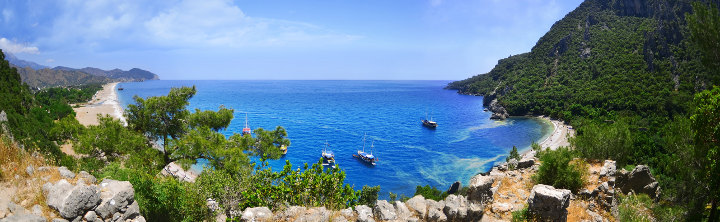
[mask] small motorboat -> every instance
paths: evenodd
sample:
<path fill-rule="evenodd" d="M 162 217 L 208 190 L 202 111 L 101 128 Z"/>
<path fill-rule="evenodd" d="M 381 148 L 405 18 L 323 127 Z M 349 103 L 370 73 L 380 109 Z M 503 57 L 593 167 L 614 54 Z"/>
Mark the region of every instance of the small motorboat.
<path fill-rule="evenodd" d="M 330 166 L 333 168 L 335 168 L 335 163 L 334 154 L 333 152 L 329 150 L 329 143 L 326 142 L 325 144 L 326 144 L 325 148 L 323 150 L 321 155 L 323 160 L 323 164 L 322 165 L 326 166 Z"/>

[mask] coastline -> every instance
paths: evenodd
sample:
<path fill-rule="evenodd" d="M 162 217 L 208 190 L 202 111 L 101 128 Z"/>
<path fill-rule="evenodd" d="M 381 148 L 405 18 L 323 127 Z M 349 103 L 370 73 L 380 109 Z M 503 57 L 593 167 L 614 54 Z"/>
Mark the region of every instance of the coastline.
<path fill-rule="evenodd" d="M 118 99 L 118 95 L 116 89 L 119 82 L 114 82 L 103 85 L 103 89 L 97 92 L 93 97 L 91 101 L 76 108 L 73 108 L 76 114 L 76 118 L 83 126 L 95 125 L 99 125 L 97 114 L 108 115 L 120 120 L 122 124 L 127 125 L 126 121 L 123 115 L 123 111 Z"/>
<path fill-rule="evenodd" d="M 545 116 L 537 116 L 534 118 L 538 118 L 547 121 L 551 123 L 553 127 L 552 131 L 542 142 L 538 143 L 542 148 L 548 148 L 552 150 L 565 146 L 565 147 L 570 146 L 568 138 L 575 136 L 575 130 L 571 126 L 564 123 L 563 121 L 555 120 Z"/>

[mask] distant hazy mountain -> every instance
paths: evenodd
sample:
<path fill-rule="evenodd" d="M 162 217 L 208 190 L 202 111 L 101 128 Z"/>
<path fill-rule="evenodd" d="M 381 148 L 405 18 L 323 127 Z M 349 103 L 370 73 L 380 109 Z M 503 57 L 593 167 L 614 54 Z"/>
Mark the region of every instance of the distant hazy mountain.
<path fill-rule="evenodd" d="M 88 67 L 80 69 L 76 69 L 62 66 L 58 66 L 51 69 L 47 66 L 43 66 L 33 62 L 19 59 L 11 54 L 8 53 L 6 58 L 12 66 L 17 68 L 23 82 L 34 88 L 39 88 L 59 86 L 75 85 L 97 83 L 104 83 L 116 81 L 134 81 L 155 80 L 159 79 L 158 75 L 148 71 L 136 68 L 125 71 L 120 69 L 104 70 L 92 67 Z"/>
<path fill-rule="evenodd" d="M 25 67 L 29 67 L 33 69 L 40 69 L 49 68 L 49 67 L 37 64 L 37 63 L 19 59 L 12 54 L 10 53 L 5 52 L 6 58 L 9 62 L 11 64 L 15 65 L 15 66 L 24 68 Z"/>

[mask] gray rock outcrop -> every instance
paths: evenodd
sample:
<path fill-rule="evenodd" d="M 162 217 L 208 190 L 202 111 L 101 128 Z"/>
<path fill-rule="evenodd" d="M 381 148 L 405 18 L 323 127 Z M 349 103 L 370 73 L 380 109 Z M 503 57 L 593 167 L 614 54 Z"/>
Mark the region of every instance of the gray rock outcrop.
<path fill-rule="evenodd" d="M 468 200 L 477 202 L 481 203 L 492 202 L 493 198 L 493 192 L 491 189 L 494 181 L 494 177 L 490 176 L 485 176 L 480 174 L 471 178 L 469 186 L 468 195 Z"/>
<path fill-rule="evenodd" d="M 424 197 L 420 195 L 417 195 L 407 201 L 406 200 L 406 204 L 411 211 L 420 216 L 421 220 L 422 219 L 426 218 L 427 214 L 427 205 L 426 201 Z"/>
<path fill-rule="evenodd" d="M 253 208 L 248 208 L 244 210 L 242 215 L 241 220 L 246 221 L 271 221 L 272 219 L 272 213 L 269 208 L 265 207 L 257 207 Z"/>
<path fill-rule="evenodd" d="M 95 210 L 98 215 L 102 218 L 105 219 L 109 218 L 118 212 L 124 212 L 127 207 L 134 203 L 134 190 L 131 184 L 127 181 L 118 181 L 109 179 L 105 179 L 100 183 L 101 195 L 101 202 Z"/>
<path fill-rule="evenodd" d="M 617 175 L 615 187 L 620 189 L 624 193 L 629 193 L 631 192 L 648 194 L 647 195 L 654 199 L 658 196 L 660 192 L 660 188 L 656 180 L 651 173 L 649 167 L 645 165 L 637 165 L 630 173 L 623 169 Z"/>
<path fill-rule="evenodd" d="M 169 163 L 171 164 L 166 165 L 160 173 L 165 176 L 171 176 L 181 181 L 190 182 L 194 182 L 198 176 L 194 173 L 191 171 L 186 171 L 179 165 L 174 162 Z"/>
<path fill-rule="evenodd" d="M 548 185 L 538 184 L 533 187 L 528 202 L 528 211 L 542 221 L 566 221 L 568 212 L 567 209 L 570 203 L 570 198 L 571 194 L 570 190 L 564 189 L 556 189 L 553 187 Z"/>
<path fill-rule="evenodd" d="M 462 186 L 461 182 L 459 181 L 457 181 L 453 183 L 446 192 L 449 194 L 453 194 L 457 193 Z"/>
<path fill-rule="evenodd" d="M 509 117 L 509 115 L 505 108 L 501 105 L 499 103 L 497 100 L 498 99 L 493 99 L 490 103 L 488 109 L 493 112 L 490 118 L 490 119 L 503 120 Z"/>
<path fill-rule="evenodd" d="M 375 222 L 374 218 L 373 217 L 373 213 L 371 208 L 365 205 L 357 205 L 359 206 L 355 206 L 355 208 L 357 215 L 357 220 L 360 222 Z"/>
<path fill-rule="evenodd" d="M 446 197 L 444 201 L 445 205 L 443 209 L 444 214 L 446 215 L 449 220 L 456 221 L 463 221 L 467 220 L 467 216 L 468 206 L 467 200 L 464 196 L 458 195 L 453 195 L 451 194 Z"/>
<path fill-rule="evenodd" d="M 60 174 L 63 178 L 69 179 L 73 179 L 75 177 L 75 173 L 74 173 L 63 166 L 64 167 L 59 167 L 58 170 Z"/>
<path fill-rule="evenodd" d="M 386 221 L 389 220 L 393 220 L 397 219 L 397 215 L 394 206 L 385 200 L 377 200 L 374 209 L 375 216 L 380 220 Z"/>
<path fill-rule="evenodd" d="M 93 209 L 100 201 L 100 193 L 98 187 L 93 185 L 89 186 L 84 184 L 80 184 L 76 186 L 72 186 L 70 183 L 63 179 L 54 185 L 49 183 L 48 183 L 43 186 L 43 190 L 46 195 L 47 203 L 49 207 L 58 211 L 63 218 L 74 218 L 78 216 L 84 215 L 86 211 Z"/>

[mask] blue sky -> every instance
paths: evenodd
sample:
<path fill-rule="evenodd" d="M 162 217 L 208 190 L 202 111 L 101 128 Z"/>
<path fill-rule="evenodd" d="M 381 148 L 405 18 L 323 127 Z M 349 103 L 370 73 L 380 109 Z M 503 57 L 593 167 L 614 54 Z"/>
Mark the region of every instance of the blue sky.
<path fill-rule="evenodd" d="M 488 71 L 502 58 L 528 51 L 553 24 L 579 5 L 582 0 L 467 0 L 339 0 L 317 1 L 282 0 L 241 1 L 223 0 L 169 0 L 163 1 L 107 0 L 84 1 L 78 0 L 0 0 L 0 49 L 14 53 L 17 57 L 53 67 L 58 65 L 80 68 L 90 66 L 106 69 L 117 68 L 126 69 L 137 67 L 157 73 L 163 79 L 425 79 L 457 80 Z"/>

